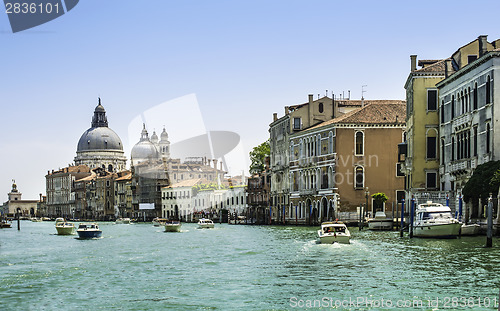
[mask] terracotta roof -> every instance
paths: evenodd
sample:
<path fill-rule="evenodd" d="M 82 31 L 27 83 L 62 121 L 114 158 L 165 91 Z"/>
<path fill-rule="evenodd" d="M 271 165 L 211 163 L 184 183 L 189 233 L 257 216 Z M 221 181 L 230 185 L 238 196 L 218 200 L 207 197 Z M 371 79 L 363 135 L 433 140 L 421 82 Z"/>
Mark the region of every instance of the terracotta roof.
<path fill-rule="evenodd" d="M 126 180 L 131 180 L 132 176 L 132 174 L 133 173 L 129 172 L 120 177 L 115 180 L 119 181 Z"/>
<path fill-rule="evenodd" d="M 406 112 L 406 102 L 402 100 L 397 101 L 393 99 L 392 103 L 378 104 L 368 104 L 361 108 L 352 111 L 344 115 L 328 121 L 326 121 L 309 129 L 314 129 L 331 124 L 401 124 L 405 124 Z"/>
<path fill-rule="evenodd" d="M 190 187 L 194 186 L 203 182 L 203 179 L 199 178 L 198 179 L 194 179 L 184 180 L 180 182 L 179 182 L 163 188 L 173 188 L 186 187 Z"/>
<path fill-rule="evenodd" d="M 442 59 L 444 60 L 440 60 L 432 64 L 426 66 L 420 69 L 414 71 L 413 73 L 417 73 L 434 72 L 444 72 L 445 70 L 445 63 L 446 59 Z"/>
<path fill-rule="evenodd" d="M 430 65 L 435 63 L 441 60 L 438 59 L 436 60 L 419 60 L 418 62 L 418 66 L 426 67 L 424 66 L 429 65 Z"/>
<path fill-rule="evenodd" d="M 337 103 L 339 107 L 361 107 L 364 103 L 364 105 L 371 104 L 382 104 L 397 103 L 401 103 L 401 100 L 351 100 L 335 100 L 335 103 Z"/>

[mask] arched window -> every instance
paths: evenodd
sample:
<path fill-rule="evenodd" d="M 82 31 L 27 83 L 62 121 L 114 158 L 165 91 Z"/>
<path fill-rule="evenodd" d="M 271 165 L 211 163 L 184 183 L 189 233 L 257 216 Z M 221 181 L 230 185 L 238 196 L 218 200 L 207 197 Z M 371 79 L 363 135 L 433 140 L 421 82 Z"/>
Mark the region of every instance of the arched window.
<path fill-rule="evenodd" d="M 445 141 L 443 137 L 441 140 L 441 164 L 445 165 Z"/>
<path fill-rule="evenodd" d="M 364 171 L 363 167 L 359 166 L 355 168 L 355 188 L 363 188 L 364 186 Z"/>
<path fill-rule="evenodd" d="M 429 159 L 436 159 L 437 155 L 437 130 L 432 128 L 431 128 L 427 130 L 426 135 L 426 158 Z"/>
<path fill-rule="evenodd" d="M 329 152 L 330 154 L 334 152 L 333 139 L 333 134 L 330 130 L 329 135 Z"/>
<path fill-rule="evenodd" d="M 317 152 L 316 155 L 319 156 L 321 155 L 321 135 L 318 134 L 317 139 L 317 143 L 316 148 Z"/>
<path fill-rule="evenodd" d="M 477 88 L 477 81 L 474 85 L 473 103 L 473 109 L 476 110 L 478 109 L 478 105 L 477 101 L 478 103 Z"/>
<path fill-rule="evenodd" d="M 113 172 L 113 167 L 110 163 L 108 166 L 108 170 L 109 172 Z"/>
<path fill-rule="evenodd" d="M 455 99 L 454 95 L 452 95 L 451 104 L 451 118 L 452 120 L 455 116 Z"/>
<path fill-rule="evenodd" d="M 456 138 L 452 137 L 451 146 L 451 161 L 454 161 L 455 159 L 455 139 Z"/>
<path fill-rule="evenodd" d="M 324 108 L 323 103 L 319 103 L 318 107 L 319 111 L 319 113 L 323 113 Z"/>
<path fill-rule="evenodd" d="M 360 131 L 356 131 L 355 134 L 355 155 L 363 155 L 364 149 L 364 133 Z"/>

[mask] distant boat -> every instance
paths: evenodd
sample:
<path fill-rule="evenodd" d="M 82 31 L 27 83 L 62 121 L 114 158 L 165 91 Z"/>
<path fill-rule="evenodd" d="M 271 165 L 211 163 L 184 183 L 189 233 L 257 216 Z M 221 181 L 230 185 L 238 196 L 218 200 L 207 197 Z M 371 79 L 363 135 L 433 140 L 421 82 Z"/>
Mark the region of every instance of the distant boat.
<path fill-rule="evenodd" d="M 164 225 L 165 231 L 166 232 L 180 232 L 181 224 L 181 222 L 179 221 L 166 221 Z"/>
<path fill-rule="evenodd" d="M 0 228 L 11 228 L 11 223 L 10 223 L 5 220 L 0 220 Z"/>
<path fill-rule="evenodd" d="M 57 218 L 55 223 L 55 227 L 58 235 L 71 235 L 75 234 L 75 229 L 76 229 L 74 224 L 66 221 L 65 220 L 64 218 Z"/>
<path fill-rule="evenodd" d="M 102 232 L 99 228 L 99 227 L 96 223 L 86 224 L 80 223 L 79 228 L 78 226 L 77 232 L 79 236 L 79 238 L 84 239 L 99 238 L 102 236 Z"/>
<path fill-rule="evenodd" d="M 418 205 L 416 212 L 416 217 L 413 223 L 413 236 L 418 237 L 450 238 L 454 238 L 459 235 L 459 231 L 462 225 L 457 219 L 453 218 L 450 207 L 428 201 L 426 203 Z"/>
<path fill-rule="evenodd" d="M 153 224 L 153 226 L 157 227 L 162 226 L 169 220 L 167 219 L 161 218 L 155 217 L 157 218 L 154 218 L 152 222 Z"/>
<path fill-rule="evenodd" d="M 336 222 L 324 222 L 321 224 L 321 228 L 318 232 L 318 242 L 322 244 L 332 244 L 336 242 L 343 244 L 350 244 L 350 236 L 351 238 L 350 232 L 347 227 L 344 223 L 335 221 Z"/>
<path fill-rule="evenodd" d="M 131 222 L 130 218 L 119 218 L 117 219 L 116 219 L 115 223 L 118 224 L 130 224 Z"/>
<path fill-rule="evenodd" d="M 393 220 L 392 218 L 388 218 L 384 212 L 383 211 L 380 211 L 376 212 L 375 217 L 373 218 L 368 219 L 368 228 L 371 230 L 392 230 L 393 226 Z"/>
<path fill-rule="evenodd" d="M 201 218 L 198 222 L 198 228 L 202 229 L 205 228 L 214 228 L 214 223 L 211 219 Z"/>
<path fill-rule="evenodd" d="M 42 222 L 42 219 L 41 218 L 33 217 L 29 219 L 33 222 Z"/>

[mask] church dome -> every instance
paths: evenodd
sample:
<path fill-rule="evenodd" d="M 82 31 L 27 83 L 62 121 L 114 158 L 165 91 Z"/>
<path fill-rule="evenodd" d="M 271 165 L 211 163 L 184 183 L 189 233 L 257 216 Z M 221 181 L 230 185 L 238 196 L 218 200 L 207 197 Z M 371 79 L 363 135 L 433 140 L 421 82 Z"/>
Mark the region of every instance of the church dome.
<path fill-rule="evenodd" d="M 143 161 L 157 159 L 159 158 L 159 153 L 157 149 L 153 143 L 149 139 L 147 130 L 145 130 L 145 124 L 141 134 L 141 138 L 139 142 L 135 144 L 131 151 L 131 156 L 133 164 L 137 164 Z"/>
<path fill-rule="evenodd" d="M 164 127 L 163 130 L 160 136 L 161 137 L 161 141 L 167 141 L 168 139 L 168 134 L 165 129 Z"/>
<path fill-rule="evenodd" d="M 106 116 L 106 112 L 99 99 L 99 104 L 95 109 L 94 114 L 90 128 L 83 133 L 77 145 L 77 153 L 79 152 L 93 150 L 114 150 L 123 151 L 123 146 L 120 138 L 114 131 L 109 128 Z"/>
<path fill-rule="evenodd" d="M 153 131 L 153 133 L 151 137 L 151 141 L 153 144 L 157 144 L 158 142 L 158 137 L 155 131 Z"/>

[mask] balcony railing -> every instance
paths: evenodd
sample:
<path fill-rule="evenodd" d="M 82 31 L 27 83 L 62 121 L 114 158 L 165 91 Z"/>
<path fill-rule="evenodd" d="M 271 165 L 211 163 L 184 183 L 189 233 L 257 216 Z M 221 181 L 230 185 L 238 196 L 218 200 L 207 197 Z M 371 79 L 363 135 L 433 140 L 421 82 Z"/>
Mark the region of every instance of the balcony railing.
<path fill-rule="evenodd" d="M 459 127 L 462 125 L 467 123 L 471 121 L 472 119 L 472 117 L 470 113 L 466 113 L 458 117 L 453 120 L 452 125 L 454 128 Z"/>

